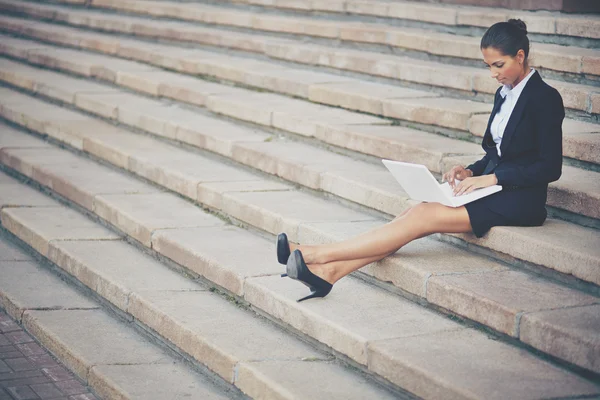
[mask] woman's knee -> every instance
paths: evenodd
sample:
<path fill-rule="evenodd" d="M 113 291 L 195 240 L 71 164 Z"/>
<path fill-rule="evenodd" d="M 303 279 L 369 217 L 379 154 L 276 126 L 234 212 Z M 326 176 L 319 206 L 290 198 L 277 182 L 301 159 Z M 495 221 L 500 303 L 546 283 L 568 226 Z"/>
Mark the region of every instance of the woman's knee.
<path fill-rule="evenodd" d="M 438 203 L 420 203 L 410 208 L 408 213 L 414 216 L 425 217 L 423 216 L 431 217 L 436 215 L 436 211 L 441 207 L 446 207 Z"/>

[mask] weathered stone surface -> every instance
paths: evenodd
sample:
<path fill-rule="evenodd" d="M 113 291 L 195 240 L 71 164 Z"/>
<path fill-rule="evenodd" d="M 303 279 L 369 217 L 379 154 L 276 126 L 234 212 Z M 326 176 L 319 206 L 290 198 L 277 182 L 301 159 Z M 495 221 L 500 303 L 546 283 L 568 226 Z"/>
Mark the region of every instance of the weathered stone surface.
<path fill-rule="evenodd" d="M 0 240 L 0 262 L 5 261 L 29 261 L 34 259 L 14 244 L 3 239 L 4 240 Z"/>
<path fill-rule="evenodd" d="M 355 161 L 344 164 L 338 164 L 334 165 L 322 175 L 322 182 L 321 189 L 326 192 L 334 194 L 348 200 L 394 215 L 400 214 L 408 205 L 413 203 L 390 173 L 384 167 Z"/>
<path fill-rule="evenodd" d="M 162 145 L 163 148 L 155 151 L 146 151 L 131 157 L 129 169 L 133 172 L 152 181 L 157 184 L 170 189 L 191 199 L 196 199 L 199 184 L 209 182 L 242 181 L 255 181 L 258 176 L 244 170 L 220 163 L 207 158 L 200 158 L 195 154 L 178 149 L 178 151 L 172 151 L 166 145 Z"/>
<path fill-rule="evenodd" d="M 0 172 L 0 208 L 9 207 L 29 207 L 42 206 L 44 207 L 59 206 L 58 202 L 19 182 L 10 178 Z"/>
<path fill-rule="evenodd" d="M 482 154 L 481 146 L 475 144 L 446 138 L 439 135 L 430 134 L 412 129 L 397 126 L 359 125 L 350 125 L 348 126 L 338 126 L 318 127 L 316 137 L 325 142 L 383 158 L 426 165 L 428 169 L 434 172 L 441 172 L 440 165 L 441 159 L 448 155 L 467 154 Z"/>
<path fill-rule="evenodd" d="M 327 126 L 332 125 L 365 124 L 376 124 L 389 125 L 390 121 L 372 116 L 364 115 L 346 110 L 310 103 L 293 99 L 289 99 L 286 101 L 273 102 L 272 126 L 286 131 L 306 136 L 315 136 L 317 127 L 323 125 Z"/>
<path fill-rule="evenodd" d="M 158 190 L 149 185 L 118 173 L 84 159 L 80 159 L 78 162 L 65 165 L 44 165 L 34 168 L 33 178 L 43 185 L 90 210 L 94 209 L 95 197 L 100 194 L 123 193 L 129 194 L 140 193 L 154 193 Z"/>
<path fill-rule="evenodd" d="M 523 342 L 527 343 L 544 352 L 549 353 L 597 373 L 600 372 L 600 304 L 577 307 L 523 314 L 521 319 L 520 338 Z"/>
<path fill-rule="evenodd" d="M 233 147 L 232 158 L 244 164 L 265 172 L 308 187 L 316 189 L 321 188 L 321 175 L 336 165 L 345 165 L 356 162 L 350 158 L 335 154 L 327 150 L 321 149 L 308 145 L 283 139 L 267 142 L 238 143 Z"/>
<path fill-rule="evenodd" d="M 122 103 L 128 99 L 129 95 L 123 93 L 113 94 L 78 93 L 75 97 L 75 105 L 82 109 L 109 119 L 117 119 L 118 115 L 118 102 Z"/>
<path fill-rule="evenodd" d="M 34 262 L 24 261 L 0 261 L 0 298 L 0 306 L 6 310 L 15 319 L 20 322 L 23 312 L 33 309 L 90 309 L 97 308 L 97 305 L 73 289 L 54 275 L 38 267 Z M 0 241 L 0 252 L 7 246 Z M 0 259 L 6 257 L 0 255 Z"/>
<path fill-rule="evenodd" d="M 18 237 L 44 256 L 48 256 L 48 248 L 50 240 L 80 240 L 84 239 L 91 240 L 117 240 L 119 236 L 100 226 L 78 213 L 69 209 L 61 207 L 39 207 L 35 208 L 4 208 L 0 214 L 3 227 Z"/>
<path fill-rule="evenodd" d="M 597 233 L 592 229 L 554 219 L 548 219 L 542 227 L 495 227 L 483 238 L 477 239 L 471 234 L 456 235 L 469 241 L 535 264 L 544 266 L 566 274 L 570 274 L 580 279 L 600 285 L 600 274 L 598 268 L 600 264 L 600 250 Z"/>
<path fill-rule="evenodd" d="M 360 14 L 379 16 L 384 17 L 388 16 L 389 11 L 389 7 L 388 3 L 384 2 L 377 2 L 361 0 L 347 0 L 346 5 L 346 11 L 351 13 Z"/>
<path fill-rule="evenodd" d="M 281 274 L 282 266 L 277 263 L 273 244 L 236 227 L 230 226 L 210 228 L 191 228 L 160 230 L 153 234 L 152 247 L 161 254 L 186 267 L 213 282 L 238 295 L 243 296 L 245 283 L 248 277 Z M 271 258 L 265 260 L 265 254 L 273 254 Z"/>
<path fill-rule="evenodd" d="M 345 11 L 345 7 L 346 1 L 344 0 L 312 0 L 312 6 L 313 10 L 318 11 Z"/>
<path fill-rule="evenodd" d="M 64 196 L 91 210 L 93 206 L 94 195 L 105 193 L 152 193 L 158 191 L 152 187 L 92 162 L 74 155 L 64 150 L 56 148 L 34 148 L 32 149 L 12 149 L 4 151 L 2 159 L 4 163 Z"/>
<path fill-rule="evenodd" d="M 17 92 L 11 91 L 7 91 L 8 99 L 2 102 L 2 116 L 11 121 L 17 124 L 28 128 L 35 132 L 44 134 L 48 125 L 60 121 L 81 121 L 87 119 L 85 116 L 69 110 L 51 105 L 32 97 L 23 95 Z M 32 113 L 32 109 L 37 110 Z"/>
<path fill-rule="evenodd" d="M 80 58 L 75 60 L 71 57 L 75 54 L 75 50 L 65 49 L 38 49 L 27 52 L 27 58 L 31 63 L 50 68 L 68 71 L 80 75 L 88 77 L 92 76 L 92 70 L 94 66 L 93 61 Z"/>
<path fill-rule="evenodd" d="M 260 179 L 250 181 L 245 181 L 235 182 L 237 181 L 225 182 L 203 183 L 198 186 L 198 201 L 204 204 L 217 209 L 221 209 L 222 205 L 222 197 L 224 193 L 233 192 L 255 192 L 282 191 L 293 190 L 293 187 L 272 180 Z"/>
<path fill-rule="evenodd" d="M 598 302 L 598 298 L 556 285 L 535 277 L 516 271 L 502 271 L 466 275 L 433 277 L 428 280 L 427 287 L 427 300 L 473 320 L 480 322 L 501 332 L 518 337 L 518 317 L 520 313 L 592 304 Z"/>
<path fill-rule="evenodd" d="M 149 400 L 163 400 L 176 395 L 189 400 L 215 400 L 219 399 L 223 400 L 230 399 L 233 394 L 226 392 L 201 375 L 193 372 L 183 364 L 178 363 L 170 364 L 118 365 L 102 365 L 93 367 L 88 376 L 88 383 L 98 394 L 104 398 L 116 399 L 141 398 Z"/>
<path fill-rule="evenodd" d="M 249 94 L 243 97 L 230 95 L 210 96 L 206 103 L 207 108 L 215 113 L 222 114 L 242 120 L 251 122 L 262 125 L 270 126 L 271 124 L 272 112 L 268 109 L 263 108 L 260 112 L 255 105 L 260 101 L 261 94 Z"/>
<path fill-rule="evenodd" d="M 232 157 L 232 149 L 235 143 L 240 142 L 262 142 L 270 139 L 274 136 L 262 132 L 256 129 L 240 126 L 236 124 L 209 117 L 203 117 L 198 115 L 194 119 L 184 120 L 178 119 L 177 124 L 176 139 L 188 144 L 214 152 L 228 157 Z"/>
<path fill-rule="evenodd" d="M 561 95 L 565 107 L 583 111 L 596 113 L 600 112 L 600 108 L 594 109 L 593 98 L 598 92 L 594 93 L 594 89 L 599 90 L 598 88 L 594 88 L 589 86 L 553 80 L 548 80 L 548 84 L 557 89 Z M 600 104 L 596 105 L 600 107 Z"/>
<path fill-rule="evenodd" d="M 580 18 L 572 17 L 570 18 L 566 16 L 564 17 L 560 18 L 556 18 L 556 33 L 562 35 L 600 39 L 600 22 L 597 18 L 589 17 L 578 17 Z"/>
<path fill-rule="evenodd" d="M 549 187 L 547 204 L 559 208 L 565 209 L 572 212 L 594 218 L 600 218 L 600 173 L 569 166 L 563 166 L 561 179 L 554 183 Z M 600 139 L 595 142 L 600 143 Z"/>
<path fill-rule="evenodd" d="M 29 40 L 19 39 L 17 38 L 4 36 L 0 44 L 0 48 L 3 54 L 7 54 L 14 57 L 21 58 L 26 58 L 28 52 L 31 50 L 48 48 L 49 46 Z M 2 20 L 3 26 L 8 26 L 6 27 L 11 31 L 10 24 L 4 25 L 7 21 L 4 17 Z M 19 25 L 19 21 L 12 20 L 15 25 Z"/>
<path fill-rule="evenodd" d="M 99 216 L 148 247 L 151 247 L 152 233 L 159 229 L 167 229 L 191 227 L 223 225 L 221 220 L 203 211 L 196 206 L 170 193 L 152 193 L 154 194 L 124 195 L 102 195 L 95 197 L 94 212 Z"/>
<path fill-rule="evenodd" d="M 453 25 L 457 24 L 457 15 L 462 10 L 460 9 L 429 4 L 424 4 L 405 2 L 397 3 L 390 3 L 387 16 L 393 18 L 405 19 L 426 22 L 449 25 Z"/>
<path fill-rule="evenodd" d="M 3 164 L 30 178 L 34 177 L 33 176 L 34 167 L 49 164 L 57 165 L 74 163 L 78 161 L 77 157 L 70 153 L 54 147 L 42 148 L 3 149 L 0 153 L 0 159 Z"/>
<path fill-rule="evenodd" d="M 299 69 L 281 68 L 274 69 L 272 64 L 263 63 L 254 76 L 253 70 L 246 71 L 243 83 L 276 92 L 304 98 L 308 98 L 312 86 L 336 82 L 348 82 L 352 80 L 351 78 L 342 77 L 327 73 Z"/>
<path fill-rule="evenodd" d="M 484 334 L 470 329 L 429 335 L 383 341 L 369 345 L 369 369 L 422 398 L 464 399 L 469 398 L 504 399 L 508 398 L 531 399 L 559 396 L 571 396 L 600 393 L 600 387 L 573 374 L 560 369 L 551 364 L 544 362 L 524 350 L 518 349 L 488 337 Z"/>
<path fill-rule="evenodd" d="M 394 99 L 399 98 L 406 99 L 435 97 L 439 96 L 434 93 L 396 87 L 382 84 L 359 81 L 353 82 L 315 84 L 310 86 L 307 96 L 309 100 L 330 105 L 339 106 L 349 109 L 361 111 L 377 115 L 383 115 L 383 101 L 387 99 Z"/>
<path fill-rule="evenodd" d="M 101 310 L 59 310 L 55 311 L 27 311 L 23 316 L 23 325 L 31 333 L 69 368 L 86 382 L 91 366 L 109 364 L 167 364 L 171 362 L 170 357 L 141 337 L 126 325 L 116 321 Z"/>
<path fill-rule="evenodd" d="M 480 59 L 478 39 L 438 33 L 434 34 L 407 29 L 396 29 L 390 33 L 389 43 L 385 34 L 367 24 L 362 26 L 351 23 L 341 25 L 322 21 L 316 22 L 309 19 L 285 18 L 267 15 L 253 18 L 254 28 L 336 38 L 341 30 L 343 38 L 361 41 L 367 40 L 382 44 L 388 44 L 428 51 L 437 54 Z M 159 34 L 172 39 L 190 39 L 213 45 L 223 44 L 224 40 L 216 38 L 214 33 L 200 32 L 203 28 L 191 27 L 186 24 L 170 22 L 150 22 L 138 22 L 134 30 L 137 34 L 154 35 Z M 532 32 L 553 33 L 554 21 L 544 16 L 529 15 L 524 18 L 530 21 Z M 418 15 L 424 13 L 429 16 L 435 16 L 439 23 L 450 23 L 454 14 L 435 12 L 429 13 L 416 5 L 411 7 L 403 6 L 405 14 L 408 10 Z M 232 46 L 237 44 L 238 48 L 244 48 L 243 44 L 248 44 L 249 40 L 238 34 L 230 34 L 227 38 Z M 116 17 L 102 16 L 91 18 L 83 24 L 99 27 Z M 55 32 L 54 36 L 62 43 L 68 42 L 66 33 Z M 129 27 L 111 23 L 111 28 L 125 32 L 131 31 Z M 243 15 L 241 26 L 250 27 L 248 21 L 248 13 L 233 13 Z M 264 46 L 264 40 L 261 46 L 258 42 L 245 50 L 261 51 Z M 576 50 L 570 48 L 562 51 L 572 52 L 568 56 L 575 60 L 579 56 Z M 550 54 L 558 59 L 562 53 L 556 48 L 550 48 Z M 232 16 L 228 13 L 218 12 L 224 18 L 223 22 L 228 23 Z M 30 33 L 44 37 L 38 29 L 28 29 Z M 177 11 L 174 16 L 181 18 L 186 12 Z M 215 23 L 210 19 L 203 18 L 204 22 Z M 235 35 L 240 36 L 237 41 L 232 39 Z M 15 31 L 20 31 L 19 26 L 14 26 Z M 370 2 L 369 10 L 373 11 L 373 6 Z M 139 13 L 143 8 L 135 9 Z M 387 3 L 380 3 L 387 8 Z M 155 15 L 166 15 L 163 12 Z M 499 20 L 505 20 L 504 15 Z M 488 26 L 491 22 L 481 26 Z M 166 28 L 171 24 L 173 28 Z M 540 47 L 548 46 L 540 44 Z"/>
<path fill-rule="evenodd" d="M 332 292 L 324 300 L 316 300 L 300 305 L 295 300 L 310 294 L 305 286 L 290 279 L 283 279 L 278 276 L 249 279 L 246 285 L 245 299 L 253 305 L 312 337 L 350 357 L 361 364 L 367 364 L 367 344 L 373 341 L 401 337 L 406 337 L 429 334 L 440 331 L 462 329 L 459 325 L 446 318 L 436 315 L 396 296 L 383 292 L 353 278 L 347 278 L 337 282 Z"/>
<path fill-rule="evenodd" d="M 396 57 L 387 61 L 393 63 L 394 67 L 394 72 L 393 78 L 445 88 L 451 88 L 469 92 L 475 90 L 476 74 L 480 70 L 463 66 L 456 66 L 421 60 L 413 59 L 409 57 Z M 380 68 L 386 65 L 386 62 L 382 60 L 379 64 Z M 362 57 L 371 57 L 367 54 L 363 54 Z M 452 79 L 446 79 L 449 75 L 453 77 Z M 362 71 L 368 73 L 373 73 L 368 71 Z"/>
<path fill-rule="evenodd" d="M 36 77 L 34 69 L 6 59 L 4 59 L 0 61 L 0 76 L 3 81 L 15 86 L 33 91 L 35 87 Z M 5 50 L 2 54 L 8 54 Z M 24 68 L 19 68 L 21 66 Z"/>
<path fill-rule="evenodd" d="M 461 100 L 442 98 L 435 98 L 431 99 L 388 99 L 383 102 L 383 114 L 388 117 L 396 118 L 431 125 L 435 125 L 452 128 L 460 130 L 467 130 L 469 118 L 475 114 L 482 113 L 490 114 L 492 105 L 474 102 L 466 100 Z"/>
<path fill-rule="evenodd" d="M 151 257 L 143 254 L 130 245 L 120 241 L 80 241 L 63 241 L 51 243 L 48 258 L 79 281 L 122 310 L 127 312 L 129 297 L 132 293 L 147 290 L 183 290 L 202 290 L 200 286 L 169 269 Z"/>
<path fill-rule="evenodd" d="M 396 398 L 395 395 L 375 386 L 362 377 L 358 377 L 348 369 L 340 368 L 338 364 L 331 362 L 307 360 L 297 361 L 279 361 L 243 362 L 239 364 L 236 385 L 252 398 L 277 399 L 289 399 L 293 396 L 300 398 L 330 398 L 357 399 L 389 399 Z M 286 375 L 282 376 L 281 371 L 287 371 Z"/>
<path fill-rule="evenodd" d="M 374 220 L 371 216 L 322 200 L 313 197 L 298 191 L 280 191 L 276 192 L 262 192 L 228 193 L 223 196 L 223 202 L 222 211 L 226 212 L 234 217 L 271 233 L 286 232 L 292 241 L 296 239 L 298 226 L 302 223 L 308 222 L 345 221 L 365 221 Z"/>
<path fill-rule="evenodd" d="M 532 67 L 543 67 L 555 70 L 578 74 L 582 72 L 582 55 L 575 52 L 575 54 L 571 51 L 565 51 L 561 52 L 562 49 L 566 49 L 566 47 L 552 44 L 546 44 L 538 43 L 530 54 Z"/>
<path fill-rule="evenodd" d="M 234 382 L 234 368 L 239 362 L 263 359 L 267 348 L 270 360 L 299 360 L 306 358 L 325 359 L 325 357 L 302 342 L 279 330 L 273 329 L 272 325 L 251 315 L 209 292 L 146 292 L 131 297 L 130 312 L 133 316 L 149 326 L 165 338 L 221 376 L 228 382 Z"/>
<path fill-rule="evenodd" d="M 489 114 L 477 114 L 472 116 L 469 120 L 469 132 L 476 136 L 483 137 L 487 128 L 487 124 L 490 116 Z"/>
<path fill-rule="evenodd" d="M 597 133 L 592 133 L 570 134 L 563 130 L 563 155 L 569 157 L 580 160 L 600 164 L 600 135 Z M 597 129 L 600 131 L 600 124 Z"/>
<path fill-rule="evenodd" d="M 374 24 L 362 23 L 353 23 L 347 24 L 341 26 L 339 34 L 339 38 L 346 41 L 366 43 L 386 43 L 388 39 L 388 29 L 382 26 L 378 26 Z"/>
<path fill-rule="evenodd" d="M 31 135 L 27 134 L 23 131 L 20 131 L 12 127 L 2 124 L 0 124 L 0 150 L 6 148 L 31 147 L 49 147 L 49 144 L 42 140 Z"/>

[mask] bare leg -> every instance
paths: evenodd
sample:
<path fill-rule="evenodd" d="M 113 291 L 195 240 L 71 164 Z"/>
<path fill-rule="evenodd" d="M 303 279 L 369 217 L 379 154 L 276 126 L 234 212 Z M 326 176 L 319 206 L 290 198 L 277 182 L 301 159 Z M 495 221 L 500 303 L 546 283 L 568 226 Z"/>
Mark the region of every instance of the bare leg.
<path fill-rule="evenodd" d="M 301 245 L 290 242 L 289 241 L 290 252 L 292 252 L 297 249 L 298 249 L 303 252 L 303 257 L 306 251 L 310 251 L 309 248 L 313 247 L 317 247 L 315 246 L 305 245 Z M 401 218 L 408 213 L 411 209 L 412 208 L 407 208 L 407 209 L 403 211 L 400 215 L 396 216 L 392 222 L 391 220 L 388 224 L 393 222 Z M 381 227 L 377 227 L 369 231 L 358 236 L 358 237 L 362 237 L 364 235 L 371 234 L 375 231 L 379 229 L 381 229 Z M 321 246 L 325 246 L 327 245 L 323 245 Z M 384 254 L 387 255 L 389 254 Z"/>
<path fill-rule="evenodd" d="M 324 264 L 311 264 L 307 265 L 314 274 L 324 279 L 330 283 L 333 284 L 346 275 L 367 265 L 380 260 L 388 256 L 390 254 L 385 254 L 383 255 L 379 255 L 368 258 L 342 261 L 335 261 Z"/>
<path fill-rule="evenodd" d="M 384 225 L 350 239 L 336 243 L 317 246 L 293 246 L 292 250 L 296 248 L 300 249 L 307 264 L 326 264 L 336 261 L 368 259 L 393 253 L 406 244 L 413 240 L 437 232 L 453 233 L 468 232 L 472 231 L 468 214 L 465 207 L 454 208 L 444 206 L 438 203 L 422 203 L 410 209 L 403 215 Z"/>

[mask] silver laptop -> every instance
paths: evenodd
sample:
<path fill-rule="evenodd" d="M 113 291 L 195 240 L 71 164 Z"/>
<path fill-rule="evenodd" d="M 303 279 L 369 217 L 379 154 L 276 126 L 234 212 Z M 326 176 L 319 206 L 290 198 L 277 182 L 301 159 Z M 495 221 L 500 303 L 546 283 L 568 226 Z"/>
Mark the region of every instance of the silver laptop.
<path fill-rule="evenodd" d="M 458 207 L 502 190 L 501 185 L 496 185 L 481 189 L 475 190 L 471 193 L 459 196 L 453 196 L 453 191 L 448 182 L 440 184 L 431 173 L 424 165 L 387 160 L 381 160 L 412 200 L 428 202 L 436 202 L 453 207 Z"/>

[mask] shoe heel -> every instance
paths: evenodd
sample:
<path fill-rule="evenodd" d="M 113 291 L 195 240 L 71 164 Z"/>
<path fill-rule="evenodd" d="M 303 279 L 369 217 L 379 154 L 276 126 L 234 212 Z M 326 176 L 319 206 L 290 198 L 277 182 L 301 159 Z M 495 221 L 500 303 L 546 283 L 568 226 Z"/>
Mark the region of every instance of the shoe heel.
<path fill-rule="evenodd" d="M 313 292 L 309 295 L 300 299 L 297 300 L 297 302 L 301 302 L 306 300 L 314 298 L 325 297 L 328 293 L 329 292 L 320 291 L 316 291 L 314 292 Z"/>
<path fill-rule="evenodd" d="M 282 274 L 279 276 L 283 277 L 287 277 L 288 276 L 287 273 L 283 273 L 285 274 Z"/>

